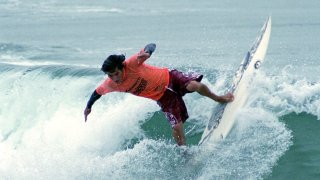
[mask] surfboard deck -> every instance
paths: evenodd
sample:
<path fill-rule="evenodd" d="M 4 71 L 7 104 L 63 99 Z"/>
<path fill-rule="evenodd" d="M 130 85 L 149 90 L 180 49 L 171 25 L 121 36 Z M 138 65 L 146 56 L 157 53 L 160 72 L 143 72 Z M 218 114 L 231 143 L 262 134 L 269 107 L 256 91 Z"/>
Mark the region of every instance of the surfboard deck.
<path fill-rule="evenodd" d="M 269 42 L 271 31 L 271 17 L 268 17 L 261 30 L 258 36 L 242 61 L 239 67 L 234 76 L 232 84 L 228 91 L 234 94 L 234 101 L 230 103 L 224 104 L 219 104 L 214 108 L 213 113 L 204 131 L 199 144 L 200 145 L 210 140 L 210 142 L 215 142 L 226 138 L 233 126 L 235 122 L 235 117 L 237 109 L 243 106 L 247 99 L 248 95 L 248 88 L 253 79 L 255 74 L 260 68 L 261 64 L 264 60 Z"/>

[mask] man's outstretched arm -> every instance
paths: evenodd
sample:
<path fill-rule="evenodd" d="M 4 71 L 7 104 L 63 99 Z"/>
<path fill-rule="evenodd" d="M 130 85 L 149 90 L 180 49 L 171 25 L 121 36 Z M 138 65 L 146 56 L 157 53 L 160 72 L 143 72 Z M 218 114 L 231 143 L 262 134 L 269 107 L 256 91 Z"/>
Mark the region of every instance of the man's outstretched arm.
<path fill-rule="evenodd" d="M 151 43 L 147 45 L 146 45 L 144 49 L 140 51 L 137 58 L 138 58 L 139 64 L 141 64 L 149 58 L 155 50 L 156 48 L 156 44 L 152 43 Z"/>
<path fill-rule="evenodd" d="M 96 100 L 97 100 L 102 96 L 96 92 L 96 89 L 92 94 L 90 98 L 84 111 L 85 121 L 85 122 L 87 121 L 87 117 L 91 112 L 92 105 L 94 104 Z"/>

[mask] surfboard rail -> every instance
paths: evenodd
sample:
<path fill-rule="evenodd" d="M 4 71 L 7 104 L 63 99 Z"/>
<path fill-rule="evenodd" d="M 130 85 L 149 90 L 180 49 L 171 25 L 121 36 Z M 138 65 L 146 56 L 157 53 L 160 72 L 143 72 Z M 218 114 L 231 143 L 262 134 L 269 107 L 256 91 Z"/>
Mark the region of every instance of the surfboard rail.
<path fill-rule="evenodd" d="M 267 50 L 269 42 L 271 31 L 271 16 L 269 16 L 261 29 L 259 34 L 250 49 L 246 54 L 234 76 L 232 84 L 228 91 L 234 94 L 234 101 L 230 103 L 224 104 L 218 104 L 214 110 L 212 115 L 209 121 L 207 126 L 204 131 L 199 144 L 200 145 L 209 140 L 212 141 L 218 141 L 227 137 L 235 122 L 235 115 L 236 111 L 239 107 L 243 106 L 246 101 L 248 96 L 246 92 L 248 88 L 250 82 L 252 82 L 254 75 L 261 65 L 264 60 Z"/>

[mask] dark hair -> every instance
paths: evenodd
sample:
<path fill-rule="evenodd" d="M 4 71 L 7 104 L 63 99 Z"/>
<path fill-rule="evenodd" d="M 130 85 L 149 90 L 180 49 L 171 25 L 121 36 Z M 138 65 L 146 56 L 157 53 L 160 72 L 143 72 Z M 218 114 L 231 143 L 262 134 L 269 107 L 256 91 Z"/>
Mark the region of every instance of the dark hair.
<path fill-rule="evenodd" d="M 117 67 L 120 70 L 122 70 L 124 66 L 123 61 L 124 63 L 125 57 L 126 56 L 122 54 L 120 55 L 112 55 L 108 56 L 108 57 L 104 62 L 102 65 L 101 70 L 105 73 L 109 73 L 107 72 L 111 73 L 114 72 Z"/>

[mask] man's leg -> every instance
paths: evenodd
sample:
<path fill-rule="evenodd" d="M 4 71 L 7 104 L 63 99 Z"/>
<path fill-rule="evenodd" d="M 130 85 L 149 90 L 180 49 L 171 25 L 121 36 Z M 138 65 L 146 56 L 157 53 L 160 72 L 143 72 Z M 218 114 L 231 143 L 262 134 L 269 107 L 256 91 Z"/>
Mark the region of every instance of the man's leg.
<path fill-rule="evenodd" d="M 184 131 L 183 122 L 180 122 L 176 124 L 173 128 L 173 136 L 175 140 L 179 146 L 184 145 L 185 145 L 185 136 Z"/>
<path fill-rule="evenodd" d="M 193 92 L 195 91 L 199 93 L 200 95 L 208 97 L 214 100 L 215 101 L 222 103 L 229 102 L 233 101 L 234 96 L 230 93 L 227 94 L 222 96 L 219 96 L 212 92 L 210 90 L 206 85 L 200 82 L 196 81 L 190 81 L 186 88 L 188 91 Z"/>

